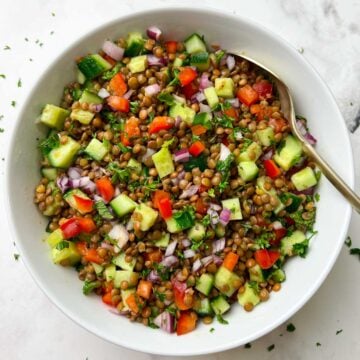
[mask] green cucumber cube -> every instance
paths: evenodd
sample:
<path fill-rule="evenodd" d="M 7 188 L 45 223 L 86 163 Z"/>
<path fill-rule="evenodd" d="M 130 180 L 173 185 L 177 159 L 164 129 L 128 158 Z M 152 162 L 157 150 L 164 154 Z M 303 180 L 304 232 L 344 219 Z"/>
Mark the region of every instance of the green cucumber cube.
<path fill-rule="evenodd" d="M 233 78 L 216 78 L 215 81 L 215 86 L 216 94 L 221 97 L 226 98 L 234 98 L 234 83 L 232 79 Z"/>
<path fill-rule="evenodd" d="M 252 142 L 247 148 L 240 153 L 236 159 L 236 162 L 239 163 L 245 161 L 251 161 L 256 162 L 259 157 L 261 156 L 262 152 L 261 146 L 256 142 Z"/>
<path fill-rule="evenodd" d="M 224 296 L 220 295 L 210 301 L 211 306 L 213 310 L 216 315 L 221 315 L 227 312 L 230 308 L 231 307 L 229 303 L 225 300 Z"/>
<path fill-rule="evenodd" d="M 93 138 L 89 143 L 85 149 L 85 152 L 91 157 L 95 160 L 100 161 L 107 155 L 109 151 L 109 146 L 95 138 Z"/>
<path fill-rule="evenodd" d="M 260 283 L 265 281 L 262 270 L 258 264 L 256 264 L 256 265 L 248 269 L 249 273 L 250 281 L 254 281 Z"/>
<path fill-rule="evenodd" d="M 316 185 L 317 184 L 317 180 L 314 172 L 312 168 L 308 167 L 305 168 L 296 173 L 291 176 L 291 180 L 297 190 L 300 191 L 307 189 Z"/>
<path fill-rule="evenodd" d="M 161 238 L 159 240 L 155 241 L 155 246 L 163 248 L 166 248 L 168 246 L 170 239 L 170 234 L 168 233 L 163 233 Z"/>
<path fill-rule="evenodd" d="M 229 297 L 232 296 L 235 291 L 239 288 L 241 283 L 240 280 L 239 276 L 234 273 L 223 266 L 220 266 L 215 275 L 214 282 L 214 286 L 223 294 Z"/>
<path fill-rule="evenodd" d="M 252 180 L 258 175 L 259 169 L 254 161 L 243 161 L 238 164 L 238 172 L 243 181 L 247 182 Z"/>
<path fill-rule="evenodd" d="M 108 62 L 102 57 L 98 54 L 93 54 L 87 56 L 80 60 L 80 61 L 77 65 L 79 69 L 86 78 L 87 79 L 93 79 L 98 76 L 102 74 L 103 72 L 112 68 L 112 65 Z"/>
<path fill-rule="evenodd" d="M 183 60 L 181 58 L 177 57 L 177 59 L 176 57 L 173 63 L 173 67 L 181 67 L 183 64 Z"/>
<path fill-rule="evenodd" d="M 114 287 L 116 288 L 120 288 L 122 282 L 125 281 L 129 283 L 131 283 L 138 280 L 139 274 L 135 272 L 128 270 L 117 270 L 115 273 L 114 283 Z"/>
<path fill-rule="evenodd" d="M 204 238 L 206 233 L 206 229 L 204 225 L 198 222 L 189 230 L 188 234 L 188 238 L 193 241 L 198 242 L 202 240 Z"/>
<path fill-rule="evenodd" d="M 209 295 L 214 283 L 214 275 L 209 273 L 205 273 L 200 276 L 200 277 L 196 279 L 196 284 L 195 288 L 200 292 L 206 296 L 208 296 Z"/>
<path fill-rule="evenodd" d="M 181 231 L 182 231 L 182 229 L 173 217 L 171 217 L 165 221 L 167 226 L 167 231 L 170 233 L 177 233 Z"/>
<path fill-rule="evenodd" d="M 134 219 L 138 218 L 142 219 L 140 221 L 140 230 L 143 231 L 147 231 L 154 225 L 156 221 L 158 216 L 158 212 L 150 207 L 142 203 L 134 210 L 133 217 Z"/>
<path fill-rule="evenodd" d="M 216 91 L 214 87 L 209 87 L 205 89 L 204 90 L 204 94 L 209 106 L 212 108 L 213 108 L 219 103 L 219 99 Z"/>
<path fill-rule="evenodd" d="M 274 131 L 272 127 L 268 127 L 266 128 L 261 130 L 257 130 L 256 133 L 257 136 L 260 142 L 263 146 L 270 146 L 273 142 L 275 138 L 274 135 Z"/>
<path fill-rule="evenodd" d="M 160 178 L 162 178 L 168 175 L 169 175 L 175 171 L 172 154 L 171 153 L 168 148 L 164 147 L 162 147 L 158 152 L 152 155 L 152 159 L 156 168 L 157 171 Z"/>
<path fill-rule="evenodd" d="M 58 228 L 52 232 L 47 236 L 46 241 L 49 245 L 52 248 L 56 247 L 57 244 L 61 242 L 64 238 L 62 231 L 60 228 Z"/>
<path fill-rule="evenodd" d="M 304 233 L 299 230 L 295 230 L 292 234 L 281 239 L 280 247 L 280 251 L 282 255 L 287 256 L 293 256 L 294 254 L 294 245 L 296 244 L 300 244 L 306 241 L 306 237 Z"/>
<path fill-rule="evenodd" d="M 106 266 L 104 273 L 106 281 L 109 282 L 115 279 L 116 267 L 114 264 L 109 264 L 111 265 Z"/>
<path fill-rule="evenodd" d="M 62 130 L 64 125 L 65 119 L 69 116 L 70 112 L 69 111 L 57 106 L 50 104 L 46 104 L 42 112 L 40 120 L 41 122 L 49 127 L 54 128 L 58 130 Z"/>
<path fill-rule="evenodd" d="M 194 33 L 185 40 L 184 42 L 186 50 L 187 53 L 192 54 L 198 53 L 205 52 L 207 51 L 206 46 L 201 36 L 196 33 Z"/>
<path fill-rule="evenodd" d="M 131 58 L 130 62 L 129 62 L 128 66 L 132 74 L 137 73 L 145 71 L 147 67 L 147 56 L 145 55 L 141 55 L 143 56 L 139 56 Z"/>
<path fill-rule="evenodd" d="M 90 124 L 95 115 L 93 112 L 85 110 L 79 109 L 73 109 L 70 115 L 70 117 L 72 120 L 76 120 L 85 125 L 86 125 Z"/>
<path fill-rule="evenodd" d="M 277 269 L 271 273 L 271 274 L 270 278 L 276 282 L 280 282 L 280 283 L 285 281 L 286 280 L 286 276 L 285 272 L 281 269 Z"/>
<path fill-rule="evenodd" d="M 239 198 L 230 198 L 232 199 L 222 200 L 222 204 L 223 208 L 229 209 L 231 211 L 231 215 L 230 220 L 240 220 L 242 219 L 242 215 Z"/>
<path fill-rule="evenodd" d="M 86 89 L 82 92 L 81 98 L 80 96 L 79 101 L 79 103 L 95 104 L 95 105 L 104 103 L 103 102 L 103 99 L 94 93 Z"/>
<path fill-rule="evenodd" d="M 121 253 L 112 259 L 112 263 L 117 266 L 124 270 L 126 270 L 133 271 L 136 263 L 136 258 L 132 258 L 131 262 L 127 262 L 126 260 L 126 256 L 125 252 L 121 252 Z"/>
<path fill-rule="evenodd" d="M 207 52 L 200 52 L 202 53 L 198 53 L 191 55 L 190 60 L 190 65 L 194 66 L 201 71 L 205 71 L 209 68 L 210 64 L 210 60 L 209 55 Z"/>
<path fill-rule="evenodd" d="M 46 178 L 49 180 L 54 181 L 57 179 L 58 171 L 57 169 L 53 168 L 42 168 L 41 170 L 41 174 Z"/>
<path fill-rule="evenodd" d="M 302 154 L 302 146 L 300 142 L 291 135 L 288 135 L 281 143 L 276 152 L 274 156 L 274 159 L 278 165 L 282 167 L 286 171 L 290 169 L 293 165 L 297 163 L 300 158 Z"/>
<path fill-rule="evenodd" d="M 121 217 L 131 212 L 136 208 L 137 205 L 138 204 L 126 195 L 124 194 L 120 194 L 110 202 L 110 205 L 116 214 L 117 216 Z"/>
<path fill-rule="evenodd" d="M 132 32 L 128 34 L 127 41 L 127 46 L 124 55 L 128 57 L 133 57 L 139 55 L 143 50 L 145 41 L 144 40 L 141 33 L 137 32 Z"/>
<path fill-rule="evenodd" d="M 244 288 L 245 286 L 245 291 L 242 293 L 238 293 L 238 300 L 239 304 L 243 306 L 248 303 L 250 303 L 254 306 L 255 306 L 260 302 L 260 298 L 256 290 L 253 287 L 252 288 L 248 282 L 246 282 Z"/>
<path fill-rule="evenodd" d="M 75 156 L 80 149 L 81 148 L 80 144 L 71 138 L 71 137 L 66 136 L 67 141 L 56 148 L 52 149 L 48 155 L 49 162 L 53 167 L 60 168 L 68 168 L 73 163 Z"/>
<path fill-rule="evenodd" d="M 79 262 L 81 258 L 81 257 L 76 248 L 76 246 L 73 242 L 67 241 L 68 247 L 58 250 L 56 247 L 51 250 L 51 253 L 52 259 L 55 264 L 59 264 L 63 266 L 72 266 Z"/>
<path fill-rule="evenodd" d="M 211 306 L 210 301 L 208 298 L 204 298 L 202 299 L 201 299 L 200 303 L 195 309 L 196 312 L 201 316 L 213 315 L 213 310 Z"/>
<path fill-rule="evenodd" d="M 189 107 L 185 106 L 178 102 L 176 103 L 170 107 L 169 114 L 171 117 L 176 118 L 178 115 L 185 122 L 190 126 L 191 126 L 194 120 L 195 115 L 195 111 Z"/>
<path fill-rule="evenodd" d="M 104 267 L 96 263 L 92 262 L 91 263 L 95 271 L 96 275 L 98 275 L 102 274 L 103 270 L 104 272 Z"/>
<path fill-rule="evenodd" d="M 127 167 L 131 169 L 137 174 L 139 175 L 140 174 L 142 170 L 142 166 L 141 163 L 136 160 L 132 158 L 131 158 L 128 163 Z"/>

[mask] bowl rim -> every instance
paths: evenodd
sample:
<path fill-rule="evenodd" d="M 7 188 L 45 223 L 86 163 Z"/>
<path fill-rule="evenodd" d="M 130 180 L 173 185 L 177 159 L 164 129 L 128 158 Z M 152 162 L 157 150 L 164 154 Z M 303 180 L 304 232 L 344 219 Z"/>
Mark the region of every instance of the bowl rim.
<path fill-rule="evenodd" d="M 273 31 L 254 19 L 245 17 L 235 13 L 208 5 L 203 6 L 171 5 L 167 4 L 163 6 L 155 6 L 141 10 L 136 10 L 103 23 L 90 31 L 84 33 L 71 42 L 49 60 L 32 85 L 17 115 L 6 153 L 8 160 L 12 154 L 16 143 L 16 134 L 26 111 L 27 105 L 31 101 L 34 91 L 48 74 L 50 68 L 67 52 L 84 41 L 88 37 L 94 36 L 98 32 L 106 28 L 130 19 L 154 13 L 166 13 L 170 11 L 187 11 L 201 15 L 221 15 L 257 28 L 262 32 L 267 33 L 278 42 L 283 44 L 289 52 L 301 56 L 292 44 Z M 63 306 L 60 299 L 58 299 L 41 279 L 37 277 L 35 269 L 26 256 L 20 257 L 31 276 L 42 291 L 60 311 L 73 321 L 89 332 L 111 343 L 131 350 L 158 355 L 173 356 L 188 356 L 210 354 L 232 349 L 242 345 L 245 341 L 237 341 L 227 342 L 210 350 L 206 349 L 191 351 L 184 349 L 175 352 L 163 351 L 159 349 L 143 349 L 132 344 L 127 344 L 123 340 L 115 341 L 97 329 L 91 322 L 77 316 L 76 312 Z M 254 334 L 247 338 L 246 342 L 253 341 L 263 336 L 282 324 L 302 308 L 316 292 L 323 283 L 333 267 L 342 247 L 342 242 L 339 241 L 322 273 L 298 302 L 287 310 L 283 315 L 266 327 L 259 330 Z M 353 151 L 347 127 L 334 96 L 326 83 L 317 71 L 306 58 L 302 57 L 304 63 L 321 84 L 327 97 L 335 104 L 337 114 L 342 120 L 338 125 L 343 127 L 346 139 L 345 147 L 349 153 L 351 165 L 347 170 L 348 184 L 352 189 L 354 185 L 354 164 Z M 5 168 L 5 184 L 4 188 L 7 211 L 6 216 L 11 236 L 15 241 L 20 253 L 25 254 L 20 238 L 17 234 L 15 219 L 12 211 L 10 191 L 8 191 L 11 182 L 10 175 L 12 163 L 7 160 Z M 341 237 L 344 241 L 350 222 L 352 211 L 351 204 L 347 204 L 346 211 L 342 214 L 343 218 L 341 229 Z"/>

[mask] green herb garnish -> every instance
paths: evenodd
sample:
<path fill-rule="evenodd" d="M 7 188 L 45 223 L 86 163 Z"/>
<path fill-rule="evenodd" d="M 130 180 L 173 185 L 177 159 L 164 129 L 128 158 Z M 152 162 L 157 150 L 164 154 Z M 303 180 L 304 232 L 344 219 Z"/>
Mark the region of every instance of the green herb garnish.
<path fill-rule="evenodd" d="M 245 347 L 243 348 L 248 349 L 252 347 L 251 343 L 248 343 L 243 346 Z"/>
<path fill-rule="evenodd" d="M 114 217 L 110 212 L 106 206 L 104 202 L 100 200 L 95 202 L 95 207 L 99 215 L 104 219 L 108 220 L 112 220 Z"/>
<path fill-rule="evenodd" d="M 129 168 L 121 169 L 117 163 L 113 162 L 111 162 L 107 167 L 108 170 L 112 172 L 112 178 L 111 180 L 113 183 L 120 182 L 128 183 L 130 178 L 131 172 L 131 171 Z"/>
<path fill-rule="evenodd" d="M 343 332 L 343 330 L 341 329 L 336 331 L 336 335 L 337 335 Z"/>
<path fill-rule="evenodd" d="M 273 344 L 269 346 L 268 345 L 267 349 L 269 352 L 273 350 L 275 347 L 275 345 Z"/>
<path fill-rule="evenodd" d="M 55 248 L 60 251 L 66 248 L 69 248 L 69 242 L 67 241 L 60 241 L 56 246 Z"/>
<path fill-rule="evenodd" d="M 22 82 L 20 77 L 17 83 L 17 87 L 20 87 L 18 88 L 22 87 Z"/>
<path fill-rule="evenodd" d="M 345 241 L 345 244 L 349 249 L 352 245 L 352 240 L 350 236 L 348 236 Z"/>
<path fill-rule="evenodd" d="M 351 249 L 350 250 L 350 254 L 353 255 L 358 255 L 359 257 L 359 261 L 360 259 L 360 248 L 353 248 Z"/>
<path fill-rule="evenodd" d="M 195 209 L 191 206 L 185 206 L 183 210 L 178 211 L 173 214 L 173 217 L 181 229 L 183 230 L 187 229 L 191 227 L 195 224 Z"/>
<path fill-rule="evenodd" d="M 51 150 L 52 150 L 60 146 L 60 142 L 59 137 L 56 133 L 52 133 L 52 134 L 40 142 L 39 147 L 40 150 L 43 156 L 44 155 L 45 156 L 49 154 Z"/>
<path fill-rule="evenodd" d="M 170 93 L 166 92 L 161 92 L 157 97 L 157 98 L 160 102 L 164 102 L 166 105 L 171 106 L 175 104 L 175 102 L 174 98 Z"/>
<path fill-rule="evenodd" d="M 98 281 L 91 281 L 91 282 L 86 280 L 83 285 L 83 289 L 82 290 L 84 295 L 87 295 L 91 293 L 92 291 L 101 286 L 101 283 Z"/>
<path fill-rule="evenodd" d="M 287 325 L 286 330 L 289 332 L 294 332 L 296 329 L 296 327 L 291 323 Z"/>
<path fill-rule="evenodd" d="M 117 63 L 112 69 L 107 71 L 103 73 L 102 78 L 104 80 L 111 80 L 120 70 L 123 66 L 123 64 L 121 63 Z"/>
<path fill-rule="evenodd" d="M 222 317 L 221 314 L 217 314 L 216 317 L 219 323 L 224 325 L 228 325 L 230 323 Z"/>
<path fill-rule="evenodd" d="M 18 260 L 20 256 L 19 254 L 14 253 L 13 255 L 15 260 L 18 261 Z"/>
<path fill-rule="evenodd" d="M 134 114 L 136 114 L 138 111 L 140 107 L 140 102 L 138 101 L 133 101 L 131 102 L 130 103 L 130 112 Z"/>

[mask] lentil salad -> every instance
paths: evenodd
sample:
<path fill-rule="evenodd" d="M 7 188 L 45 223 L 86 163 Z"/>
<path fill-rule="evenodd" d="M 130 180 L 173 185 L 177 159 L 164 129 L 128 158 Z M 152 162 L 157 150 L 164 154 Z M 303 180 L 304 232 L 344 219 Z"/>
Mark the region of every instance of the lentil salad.
<path fill-rule="evenodd" d="M 40 142 L 42 179 L 36 188 L 34 200 L 41 212 L 50 219 L 47 238 L 54 264 L 76 267 L 85 295 L 94 293 L 102 297 L 103 302 L 131 320 L 181 335 L 194 330 L 199 319 L 210 325 L 215 317 L 222 323 L 227 322 L 222 318 L 236 301 L 247 311 L 268 300 L 272 291 L 279 291 L 285 278 L 284 263 L 292 256 L 305 256 L 315 220 L 314 191 L 319 178 L 314 165 L 302 152 L 301 146 L 291 134 L 273 84 L 260 70 L 244 60 L 236 59 L 217 46 L 208 46 L 203 37 L 193 34 L 184 41 L 163 41 L 160 28 L 147 28 L 147 38 L 137 31 L 115 41 L 105 41 L 101 52 L 77 58 L 78 79 L 66 86 L 60 106 L 46 104 L 39 120 L 51 129 L 47 137 Z M 308 132 L 305 119 L 300 118 L 298 123 L 310 141 L 316 141 Z"/>

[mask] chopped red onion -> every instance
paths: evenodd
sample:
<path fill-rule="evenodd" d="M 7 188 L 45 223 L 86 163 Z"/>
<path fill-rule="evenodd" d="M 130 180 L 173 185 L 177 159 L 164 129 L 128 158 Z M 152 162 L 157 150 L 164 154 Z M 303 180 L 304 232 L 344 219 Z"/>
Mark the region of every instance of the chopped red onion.
<path fill-rule="evenodd" d="M 158 27 L 154 26 L 150 26 L 146 31 L 148 37 L 154 40 L 159 41 L 162 34 L 161 30 Z"/>
<path fill-rule="evenodd" d="M 105 203 L 105 201 L 102 197 L 97 194 L 94 194 L 93 196 L 93 200 L 96 202 L 100 201 Z"/>
<path fill-rule="evenodd" d="M 167 257 L 166 257 L 162 260 L 160 264 L 165 266 L 167 267 L 171 267 L 176 264 L 178 263 L 178 258 L 176 256 L 172 255 L 171 255 Z"/>
<path fill-rule="evenodd" d="M 90 180 L 91 181 L 89 177 L 87 176 L 83 176 L 85 177 L 80 177 L 79 180 L 79 187 L 83 187 L 89 184 Z"/>
<path fill-rule="evenodd" d="M 124 49 L 122 48 L 121 48 L 112 42 L 107 40 L 103 43 L 102 49 L 107 55 L 114 59 L 114 60 L 119 61 L 123 58 L 124 53 Z"/>
<path fill-rule="evenodd" d="M 115 187 L 114 197 L 118 196 L 119 194 L 120 196 L 120 191 L 119 187 Z"/>
<path fill-rule="evenodd" d="M 166 65 L 167 62 L 166 61 L 164 58 L 159 58 L 154 55 L 147 55 L 147 59 L 149 67 L 150 66 L 162 66 Z"/>
<path fill-rule="evenodd" d="M 82 185 L 79 186 L 83 188 L 82 189 L 85 193 L 90 194 L 94 193 L 96 190 L 96 185 L 93 181 L 89 180 L 86 184 L 82 186 Z M 80 179 L 80 185 L 82 180 L 83 179 Z"/>
<path fill-rule="evenodd" d="M 315 190 L 315 186 L 311 187 L 310 187 L 306 189 L 300 191 L 294 190 L 293 192 L 297 195 L 302 195 L 300 194 L 307 195 L 313 195 Z"/>
<path fill-rule="evenodd" d="M 215 265 L 219 266 L 223 263 L 223 259 L 216 255 L 213 255 L 213 261 Z"/>
<path fill-rule="evenodd" d="M 58 180 L 56 181 L 57 185 L 61 191 L 63 193 L 70 188 L 70 184 L 69 179 L 67 176 L 62 176 L 56 179 Z"/>
<path fill-rule="evenodd" d="M 267 160 L 271 159 L 274 155 L 274 149 L 272 148 L 270 148 L 262 157 L 263 160 Z"/>
<path fill-rule="evenodd" d="M 155 150 L 148 148 L 147 147 L 146 153 L 141 157 L 141 161 L 143 162 L 150 157 L 155 153 Z"/>
<path fill-rule="evenodd" d="M 283 228 L 283 226 L 280 221 L 274 221 L 272 224 L 274 230 L 278 230 L 282 228 Z"/>
<path fill-rule="evenodd" d="M 202 263 L 200 259 L 197 259 L 193 264 L 192 268 L 192 272 L 196 273 L 202 266 Z"/>
<path fill-rule="evenodd" d="M 175 121 L 175 127 L 178 128 L 179 128 L 180 124 L 181 124 L 182 118 L 180 116 L 176 116 Z"/>
<path fill-rule="evenodd" d="M 232 105 L 233 107 L 238 108 L 240 107 L 240 102 L 238 98 L 234 98 L 232 99 L 227 99 L 226 101 Z"/>
<path fill-rule="evenodd" d="M 199 106 L 199 111 L 200 113 L 205 112 L 211 114 L 211 118 L 212 118 L 212 114 L 210 106 L 205 104 L 200 103 Z"/>
<path fill-rule="evenodd" d="M 104 99 L 110 96 L 110 94 L 105 88 L 101 88 L 98 93 L 97 95 L 102 98 Z"/>
<path fill-rule="evenodd" d="M 209 214 L 211 225 L 214 227 L 217 223 L 218 225 L 219 220 L 219 216 L 217 212 L 214 210 L 210 208 L 207 211 L 208 216 Z"/>
<path fill-rule="evenodd" d="M 117 246 L 121 249 L 125 246 L 129 239 L 129 234 L 125 227 L 124 226 L 120 224 L 116 224 L 110 231 L 108 234 L 109 237 L 117 241 Z"/>
<path fill-rule="evenodd" d="M 297 127 L 300 133 L 302 134 L 309 144 L 313 146 L 316 145 L 317 141 L 309 132 L 306 127 L 304 120 L 300 120 L 302 119 L 298 120 L 297 119 L 296 125 L 297 123 Z"/>
<path fill-rule="evenodd" d="M 127 99 L 128 101 L 132 95 L 133 94 L 135 90 L 131 89 L 127 91 L 123 96 L 123 98 Z"/>
<path fill-rule="evenodd" d="M 133 230 L 134 226 L 133 221 L 130 219 L 126 225 L 126 230 L 130 231 Z"/>
<path fill-rule="evenodd" d="M 184 199 L 189 198 L 197 193 L 200 187 L 198 186 L 200 185 L 191 185 L 191 186 L 184 190 L 180 196 L 179 195 L 179 199 Z"/>
<path fill-rule="evenodd" d="M 235 67 L 235 58 L 233 56 L 229 55 L 226 58 L 226 62 L 227 66 L 230 71 Z"/>
<path fill-rule="evenodd" d="M 213 256 L 211 255 L 208 256 L 201 259 L 202 266 L 206 267 L 208 265 L 213 261 Z"/>
<path fill-rule="evenodd" d="M 200 78 L 199 85 L 199 89 L 202 90 L 203 90 L 209 87 L 213 86 L 213 84 L 209 79 L 207 74 L 203 73 L 201 77 Z"/>
<path fill-rule="evenodd" d="M 183 253 L 184 253 L 184 258 L 186 258 L 186 259 L 194 257 L 196 254 L 194 250 L 190 249 L 185 249 Z"/>
<path fill-rule="evenodd" d="M 219 218 L 219 222 L 224 226 L 225 226 L 229 223 L 231 216 L 231 210 L 224 207 L 220 214 Z"/>
<path fill-rule="evenodd" d="M 212 251 L 213 254 L 222 251 L 225 247 L 225 238 L 220 238 L 222 239 L 215 240 L 212 245 L 213 248 Z"/>
<path fill-rule="evenodd" d="M 174 155 L 174 161 L 177 162 L 188 162 L 190 158 L 190 154 L 188 150 L 189 149 L 183 149 L 176 151 Z"/>
<path fill-rule="evenodd" d="M 101 248 L 104 248 L 112 251 L 114 249 L 113 245 L 110 244 L 105 242 L 102 242 L 100 245 Z"/>
<path fill-rule="evenodd" d="M 185 178 L 185 174 L 186 174 L 184 170 L 182 170 L 178 175 L 178 179 L 181 180 Z"/>
<path fill-rule="evenodd" d="M 154 84 L 146 86 L 144 90 L 145 90 L 145 95 L 150 97 L 156 95 L 160 92 L 161 89 L 159 85 L 160 84 Z"/>
<path fill-rule="evenodd" d="M 201 102 L 205 100 L 206 98 L 203 92 L 200 91 L 198 92 L 192 96 L 191 100 L 194 102 L 196 102 L 196 101 L 200 103 Z"/>
<path fill-rule="evenodd" d="M 174 326 L 175 325 L 174 316 L 169 313 L 168 311 L 165 311 L 160 314 L 154 319 L 154 324 L 161 328 L 163 330 L 169 333 L 173 333 L 175 331 Z"/>
<path fill-rule="evenodd" d="M 79 188 L 80 186 L 80 179 L 69 179 L 69 184 L 70 188 Z"/>
<path fill-rule="evenodd" d="M 161 281 L 161 279 L 157 272 L 155 270 L 151 270 L 151 271 L 148 276 L 147 279 L 152 282 L 155 283 L 160 283 Z"/>
<path fill-rule="evenodd" d="M 221 142 L 220 147 L 221 145 L 220 150 L 220 156 L 219 160 L 221 161 L 225 161 L 227 158 L 231 153 L 231 152 L 228 147 L 227 147 L 223 144 Z"/>
<path fill-rule="evenodd" d="M 93 109 L 95 113 L 98 113 L 102 110 L 103 106 L 102 104 L 95 104 Z"/>
<path fill-rule="evenodd" d="M 314 144 L 315 146 L 317 142 L 316 138 L 315 138 L 308 132 L 307 132 L 304 137 L 310 145 L 314 146 Z"/>
<path fill-rule="evenodd" d="M 187 246 L 188 248 L 191 244 L 191 241 L 189 239 L 185 239 L 183 240 L 182 241 L 182 246 L 186 248 Z"/>
<path fill-rule="evenodd" d="M 67 172 L 68 175 L 70 179 L 77 179 L 81 178 L 81 174 L 82 170 L 80 168 L 74 167 L 70 167 Z"/>
<path fill-rule="evenodd" d="M 169 244 L 166 249 L 165 253 L 165 257 L 169 257 L 167 256 L 173 255 L 177 245 L 177 240 L 175 240 Z"/>

